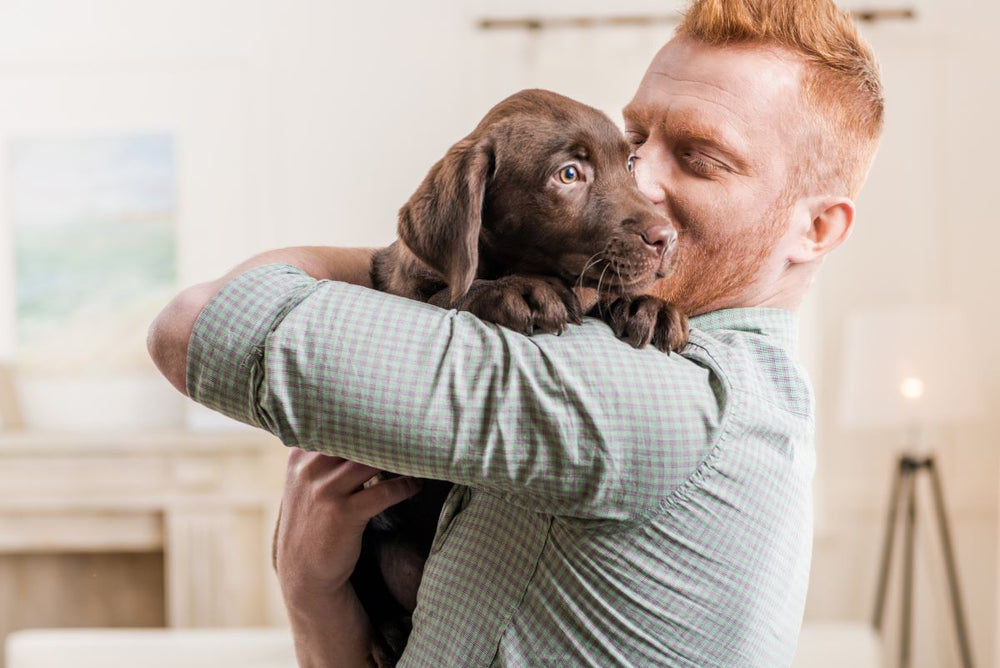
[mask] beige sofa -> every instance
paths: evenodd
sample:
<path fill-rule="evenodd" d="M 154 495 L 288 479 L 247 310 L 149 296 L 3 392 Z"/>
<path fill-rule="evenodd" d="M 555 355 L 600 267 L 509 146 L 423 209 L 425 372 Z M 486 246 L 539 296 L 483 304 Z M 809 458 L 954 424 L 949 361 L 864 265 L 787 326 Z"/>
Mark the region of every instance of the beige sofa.
<path fill-rule="evenodd" d="M 799 640 L 798 648 L 792 668 L 878 668 L 882 666 L 882 646 L 877 632 L 869 624 L 854 622 L 805 622 Z"/>
<path fill-rule="evenodd" d="M 296 663 L 290 635 L 286 629 L 92 629 L 28 630 L 10 634 L 6 644 L 6 668 L 296 668 Z M 796 658 L 792 668 L 879 668 L 880 646 L 877 636 L 868 625 L 854 623 L 807 623 L 803 629 Z"/>
<path fill-rule="evenodd" d="M 286 629 L 268 628 L 242 628 L 238 629 L 47 629 L 18 631 L 9 635 L 6 644 L 6 668 L 279 668 L 297 668 L 290 634 Z"/>

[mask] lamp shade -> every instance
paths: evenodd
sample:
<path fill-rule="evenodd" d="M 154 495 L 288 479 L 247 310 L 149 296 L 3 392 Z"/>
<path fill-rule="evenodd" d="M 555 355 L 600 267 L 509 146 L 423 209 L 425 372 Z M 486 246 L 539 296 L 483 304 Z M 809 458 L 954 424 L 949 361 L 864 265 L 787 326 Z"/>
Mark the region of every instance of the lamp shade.
<path fill-rule="evenodd" d="M 842 426 L 863 428 L 938 425 L 971 419 L 982 413 L 984 406 L 971 341 L 962 313 L 956 307 L 898 307 L 854 312 L 846 324 L 845 353 L 839 405 L 839 418 Z"/>

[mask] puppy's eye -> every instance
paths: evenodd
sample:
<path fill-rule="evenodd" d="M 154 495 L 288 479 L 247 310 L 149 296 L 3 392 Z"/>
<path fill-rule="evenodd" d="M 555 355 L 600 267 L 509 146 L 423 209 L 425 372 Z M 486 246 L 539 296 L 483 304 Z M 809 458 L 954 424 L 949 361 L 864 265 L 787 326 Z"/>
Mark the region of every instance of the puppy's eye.
<path fill-rule="evenodd" d="M 636 156 L 630 154 L 627 161 L 627 168 L 629 172 L 633 172 L 635 167 Z"/>
<path fill-rule="evenodd" d="M 560 181 L 565 184 L 570 184 L 580 180 L 580 173 L 578 168 L 574 165 L 568 165 L 561 168 L 557 174 Z"/>

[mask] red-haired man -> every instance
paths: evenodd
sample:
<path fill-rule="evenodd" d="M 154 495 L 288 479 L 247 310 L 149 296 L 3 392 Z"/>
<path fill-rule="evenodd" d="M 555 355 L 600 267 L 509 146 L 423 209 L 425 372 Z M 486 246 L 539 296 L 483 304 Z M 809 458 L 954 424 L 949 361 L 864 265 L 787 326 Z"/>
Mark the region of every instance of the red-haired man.
<path fill-rule="evenodd" d="M 277 553 L 279 574 L 303 667 L 370 665 L 368 622 L 348 581 L 366 519 L 415 491 L 409 476 L 361 489 L 375 467 L 457 483 L 443 514 L 418 597 L 412 634 L 400 666 L 655 666 L 771 668 L 790 664 L 801 622 L 810 560 L 813 404 L 809 386 L 794 358 L 795 312 L 825 256 L 851 234 L 855 198 L 873 157 L 882 127 L 882 99 L 877 62 L 851 22 L 828 0 L 697 0 L 674 37 L 656 56 L 624 113 L 638 187 L 678 225 L 679 260 L 660 292 L 692 316 L 690 345 L 679 356 L 631 349 L 595 320 L 557 337 L 524 337 L 459 314 L 322 278 L 365 284 L 369 257 L 365 251 L 315 248 L 274 251 L 252 259 L 221 279 L 185 290 L 150 329 L 150 350 L 165 376 L 198 401 L 276 433 L 287 443 L 331 455 L 292 451 Z"/>

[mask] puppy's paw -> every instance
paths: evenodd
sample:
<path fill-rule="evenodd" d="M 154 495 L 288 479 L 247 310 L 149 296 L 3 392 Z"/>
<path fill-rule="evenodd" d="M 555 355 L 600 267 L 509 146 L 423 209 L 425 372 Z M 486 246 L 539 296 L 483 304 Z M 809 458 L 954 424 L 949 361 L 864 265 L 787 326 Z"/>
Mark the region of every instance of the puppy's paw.
<path fill-rule="evenodd" d="M 619 298 L 601 310 L 602 319 L 610 325 L 615 334 L 637 348 L 641 348 L 649 344 L 664 352 L 678 352 L 684 348 L 687 343 L 689 332 L 687 317 L 668 302 L 653 296 L 642 295 L 638 296 L 626 296 Z"/>
<path fill-rule="evenodd" d="M 477 280 L 473 282 L 467 294 L 453 304 L 454 308 L 469 311 L 481 319 L 498 324 L 528 335 L 537 332 L 561 334 L 569 323 L 578 324 L 582 322 L 583 310 L 575 293 L 558 279 L 548 277 L 511 275 L 494 280 Z"/>

